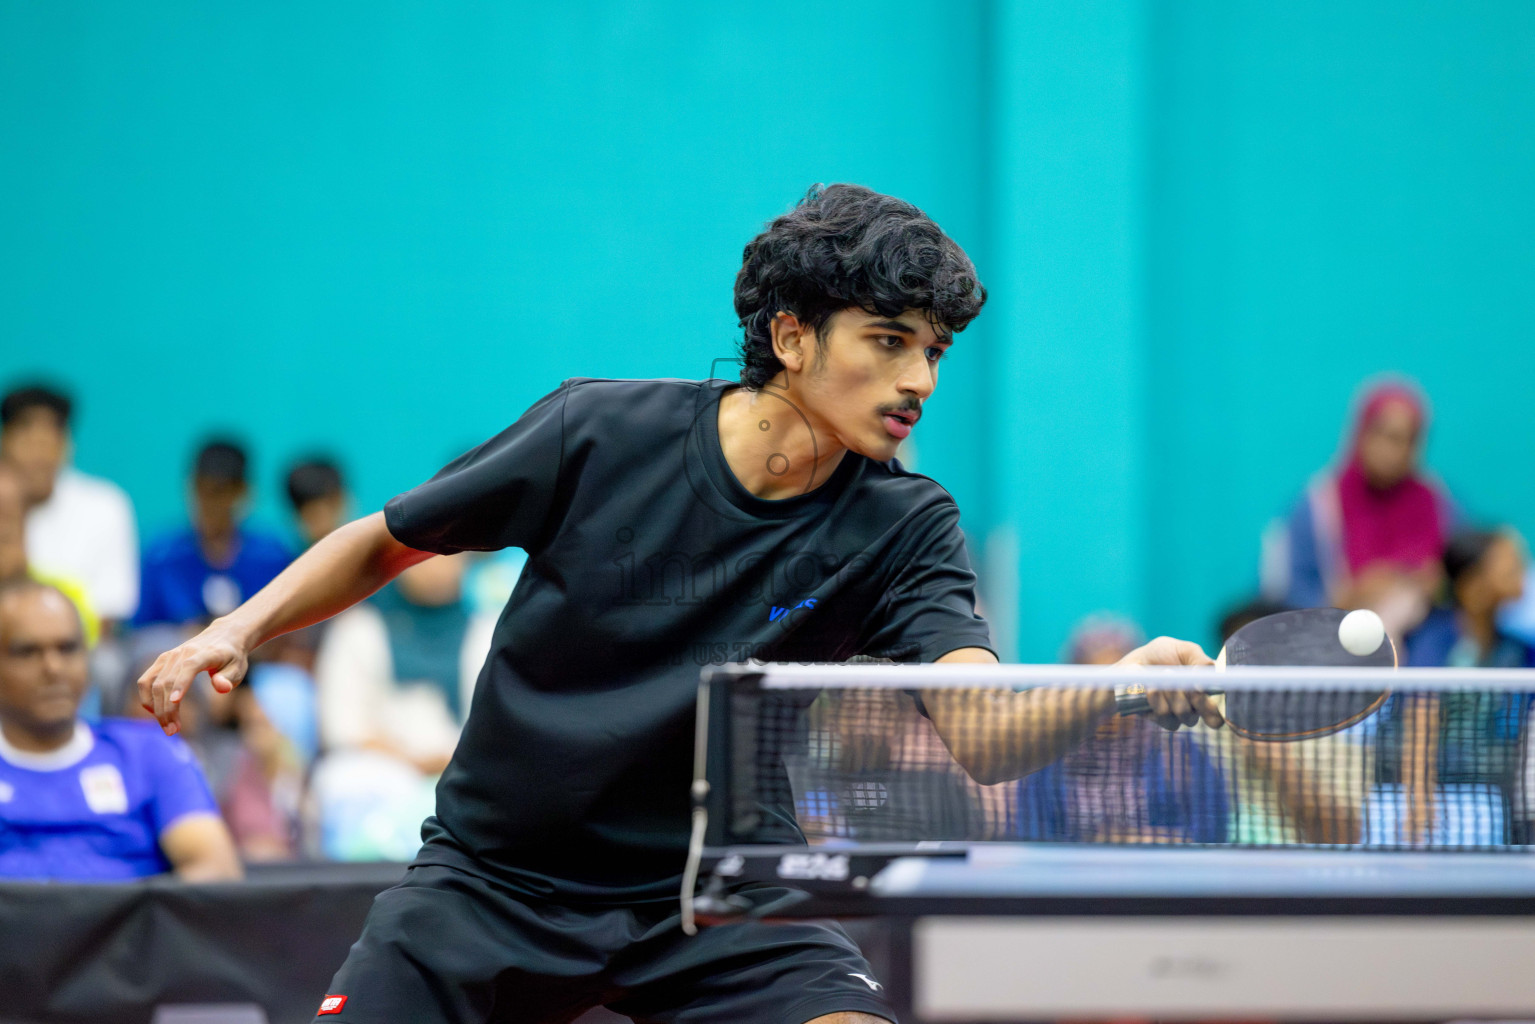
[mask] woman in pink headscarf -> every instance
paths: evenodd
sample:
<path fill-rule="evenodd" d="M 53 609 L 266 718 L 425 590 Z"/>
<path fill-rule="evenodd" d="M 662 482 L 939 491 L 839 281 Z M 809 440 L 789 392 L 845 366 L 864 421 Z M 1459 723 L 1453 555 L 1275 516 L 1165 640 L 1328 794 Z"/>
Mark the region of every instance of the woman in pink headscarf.
<path fill-rule="evenodd" d="M 1398 638 L 1420 622 L 1429 609 L 1443 577 L 1440 558 L 1455 520 L 1451 503 L 1441 487 L 1425 479 L 1418 464 L 1427 422 L 1426 405 L 1416 390 L 1403 383 L 1377 385 L 1366 394 L 1340 466 L 1317 475 L 1287 523 L 1284 563 L 1288 570 L 1278 590 L 1292 607 L 1332 606 L 1375 609 Z"/>

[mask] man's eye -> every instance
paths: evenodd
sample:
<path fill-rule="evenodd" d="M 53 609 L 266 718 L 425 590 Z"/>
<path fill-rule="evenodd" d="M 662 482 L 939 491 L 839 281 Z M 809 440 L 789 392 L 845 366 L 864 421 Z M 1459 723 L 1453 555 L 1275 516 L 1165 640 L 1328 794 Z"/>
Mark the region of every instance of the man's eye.
<path fill-rule="evenodd" d="M 878 342 L 887 348 L 894 349 L 902 347 L 904 340 L 902 337 L 893 335 L 878 336 Z"/>
<path fill-rule="evenodd" d="M 61 655 L 70 656 L 80 653 L 83 649 L 83 643 L 79 641 L 71 641 L 63 643 L 58 646 L 58 650 Z"/>
<path fill-rule="evenodd" d="M 945 357 L 947 349 L 940 346 L 930 346 L 926 351 L 927 359 L 932 362 L 937 362 Z"/>

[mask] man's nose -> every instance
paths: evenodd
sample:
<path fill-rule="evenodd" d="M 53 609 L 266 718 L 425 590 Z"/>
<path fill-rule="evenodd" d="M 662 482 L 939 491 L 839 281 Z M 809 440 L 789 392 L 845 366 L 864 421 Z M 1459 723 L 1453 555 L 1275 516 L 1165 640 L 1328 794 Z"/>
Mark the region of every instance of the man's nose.
<path fill-rule="evenodd" d="M 57 647 L 47 647 L 43 653 L 43 669 L 50 681 L 58 679 L 68 671 L 70 655 L 64 649 Z"/>
<path fill-rule="evenodd" d="M 927 359 L 922 352 L 918 352 L 916 359 L 908 360 L 903 366 L 903 372 L 897 386 L 904 393 L 910 394 L 924 400 L 931 395 L 936 386 L 936 365 Z"/>

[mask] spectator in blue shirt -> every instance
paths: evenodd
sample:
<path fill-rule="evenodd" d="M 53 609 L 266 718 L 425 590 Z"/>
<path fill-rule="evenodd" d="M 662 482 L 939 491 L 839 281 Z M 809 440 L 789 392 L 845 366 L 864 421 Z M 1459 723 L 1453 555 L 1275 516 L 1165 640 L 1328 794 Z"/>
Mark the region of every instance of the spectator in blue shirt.
<path fill-rule="evenodd" d="M 144 553 L 140 604 L 134 621 L 139 627 L 159 623 L 200 625 L 228 613 L 262 588 L 290 562 L 293 555 L 276 535 L 254 528 L 242 521 L 250 492 L 246 477 L 247 455 L 239 446 L 225 440 L 207 443 L 196 456 L 192 485 L 192 523 L 151 543 Z"/>
<path fill-rule="evenodd" d="M 1226 782 L 1218 765 L 1188 733 L 1169 733 L 1138 717 L 1108 719 L 1080 748 L 1020 781 L 1010 838 L 1083 842 L 1162 843 L 1219 843 L 1227 840 L 1231 815 Z M 1111 665 L 1144 641 L 1137 625 L 1112 615 L 1093 615 L 1078 625 L 1063 652 L 1070 663 Z"/>
<path fill-rule="evenodd" d="M 183 741 L 165 736 L 152 721 L 111 720 L 92 727 L 76 716 L 89 674 L 80 620 L 74 606 L 55 587 L 24 579 L 0 586 L 0 877 L 81 881 L 116 881 L 174 871 L 189 882 L 240 878 L 241 870 L 232 841 L 197 765 Z"/>
<path fill-rule="evenodd" d="M 1524 840 L 1532 813 L 1524 779 L 1530 694 L 1498 691 L 1453 691 L 1418 696 L 1414 702 L 1436 735 L 1426 736 L 1405 722 L 1411 704 L 1398 694 L 1381 711 L 1382 781 L 1428 787 L 1445 833 L 1429 837 L 1431 842 L 1468 846 Z M 1535 649 L 1499 628 L 1498 610 L 1522 596 L 1526 556 L 1521 538 L 1506 530 L 1465 529 L 1453 535 L 1442 557 L 1449 603 L 1434 610 L 1406 640 L 1407 661 L 1412 667 L 1497 668 L 1535 668 Z M 1432 772 L 1413 778 L 1404 764 L 1425 762 Z M 1480 823 L 1452 829 L 1451 821 Z M 1406 752 L 1413 746 L 1419 751 L 1414 758 Z"/>
<path fill-rule="evenodd" d="M 1535 665 L 1535 651 L 1525 642 L 1505 632 L 1499 624 L 1500 609 L 1524 596 L 1525 558 L 1523 541 L 1513 532 L 1466 529 L 1453 536 L 1443 556 L 1449 603 L 1436 608 L 1418 629 L 1406 637 L 1408 664 L 1421 667 L 1460 667 L 1523 668 Z"/>

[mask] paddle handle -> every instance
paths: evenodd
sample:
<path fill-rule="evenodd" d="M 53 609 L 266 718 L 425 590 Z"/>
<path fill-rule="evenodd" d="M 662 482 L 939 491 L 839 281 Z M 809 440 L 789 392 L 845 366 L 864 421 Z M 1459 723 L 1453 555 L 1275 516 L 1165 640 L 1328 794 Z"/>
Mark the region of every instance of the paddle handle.
<path fill-rule="evenodd" d="M 1143 687 L 1116 691 L 1115 695 L 1116 709 L 1116 714 L 1120 716 L 1145 715 L 1151 712 L 1150 702 Z M 1224 690 L 1213 688 L 1208 688 L 1201 691 L 1207 695 L 1213 696 L 1223 694 Z"/>

